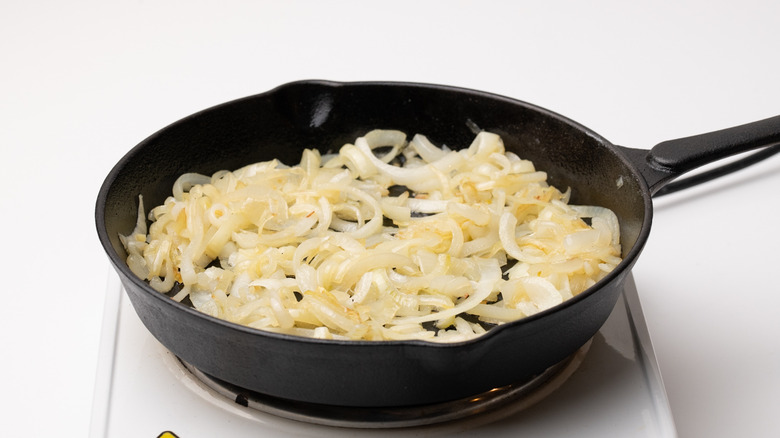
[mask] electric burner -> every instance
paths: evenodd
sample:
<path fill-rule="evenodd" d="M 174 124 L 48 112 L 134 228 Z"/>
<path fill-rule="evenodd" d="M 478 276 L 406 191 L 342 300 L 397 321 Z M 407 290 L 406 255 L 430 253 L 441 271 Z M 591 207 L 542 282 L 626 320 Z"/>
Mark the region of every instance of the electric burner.
<path fill-rule="evenodd" d="M 491 390 L 464 399 L 432 404 L 411 406 L 374 408 L 368 407 L 344 407 L 288 400 L 244 389 L 204 373 L 184 361 L 179 360 L 183 367 L 199 382 L 211 390 L 223 396 L 225 403 L 234 403 L 261 412 L 293 420 L 334 427 L 379 429 L 424 426 L 445 422 L 460 421 L 472 416 L 487 413 L 495 414 L 500 412 L 506 415 L 518 412 L 537 403 L 563 384 L 579 366 L 588 350 L 591 342 L 589 341 L 574 354 L 531 379 Z"/>
<path fill-rule="evenodd" d="M 359 409 L 316 405 L 281 400 L 232 387 L 187 366 L 157 341 L 145 328 L 135 313 L 117 277 L 110 272 L 93 410 L 92 438 L 157 437 L 167 431 L 180 438 L 223 436 L 234 438 L 253 437 L 393 437 L 430 436 L 509 437 L 538 435 L 561 437 L 676 437 L 676 432 L 633 278 L 629 277 L 614 310 L 602 328 L 582 349 L 530 381 L 518 383 L 452 402 L 397 409 Z"/>

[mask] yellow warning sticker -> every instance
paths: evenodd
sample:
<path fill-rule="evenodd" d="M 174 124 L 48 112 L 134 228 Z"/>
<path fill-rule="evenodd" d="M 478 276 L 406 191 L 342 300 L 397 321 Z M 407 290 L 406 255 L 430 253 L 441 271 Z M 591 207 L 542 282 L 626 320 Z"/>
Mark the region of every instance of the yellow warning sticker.
<path fill-rule="evenodd" d="M 172 432 L 168 431 L 166 431 L 162 433 L 156 438 L 179 438 L 177 435 Z"/>

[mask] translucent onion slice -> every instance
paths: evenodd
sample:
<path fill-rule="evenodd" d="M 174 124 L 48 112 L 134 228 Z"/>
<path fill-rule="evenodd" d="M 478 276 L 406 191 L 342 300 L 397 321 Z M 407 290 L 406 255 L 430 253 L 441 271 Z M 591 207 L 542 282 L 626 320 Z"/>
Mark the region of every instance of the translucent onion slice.
<path fill-rule="evenodd" d="M 491 294 L 495 285 L 501 277 L 501 271 L 500 267 L 495 259 L 484 259 L 479 263 L 482 271 L 482 278 L 475 284 L 473 293 L 467 298 L 457 305 L 449 309 L 421 316 L 396 318 L 393 322 L 396 324 L 417 324 L 444 319 L 450 317 L 463 313 L 467 313 Z"/>

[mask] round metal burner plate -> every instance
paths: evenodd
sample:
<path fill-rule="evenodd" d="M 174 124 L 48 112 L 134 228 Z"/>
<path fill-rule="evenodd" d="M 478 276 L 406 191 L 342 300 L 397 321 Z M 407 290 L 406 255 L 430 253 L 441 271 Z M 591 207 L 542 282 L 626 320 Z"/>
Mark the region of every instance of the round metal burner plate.
<path fill-rule="evenodd" d="M 398 428 L 424 426 L 470 418 L 476 415 L 495 416 L 494 420 L 516 413 L 533 405 L 560 387 L 580 365 L 590 346 L 590 341 L 571 356 L 546 370 L 531 380 L 498 388 L 470 397 L 458 400 L 426 405 L 384 408 L 344 407 L 293 401 L 246 390 L 203 373 L 184 361 L 180 361 L 193 376 L 207 387 L 237 404 L 262 412 L 293 420 L 321 425 L 354 428 Z"/>

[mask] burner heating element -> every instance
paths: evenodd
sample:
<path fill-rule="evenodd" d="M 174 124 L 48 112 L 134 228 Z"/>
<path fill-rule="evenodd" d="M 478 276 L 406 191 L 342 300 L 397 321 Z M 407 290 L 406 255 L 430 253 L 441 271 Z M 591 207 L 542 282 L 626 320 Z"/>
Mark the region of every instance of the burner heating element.
<path fill-rule="evenodd" d="M 236 403 L 252 410 L 285 418 L 320 425 L 351 428 L 378 429 L 416 427 L 461 420 L 482 414 L 494 421 L 532 406 L 560 387 L 578 368 L 590 347 L 590 341 L 572 355 L 529 380 L 490 390 L 464 399 L 425 405 L 374 408 L 366 407 L 345 407 L 294 401 L 243 389 L 202 372 L 184 361 L 178 361 L 194 379 L 208 389 L 222 396 L 225 403 Z"/>

